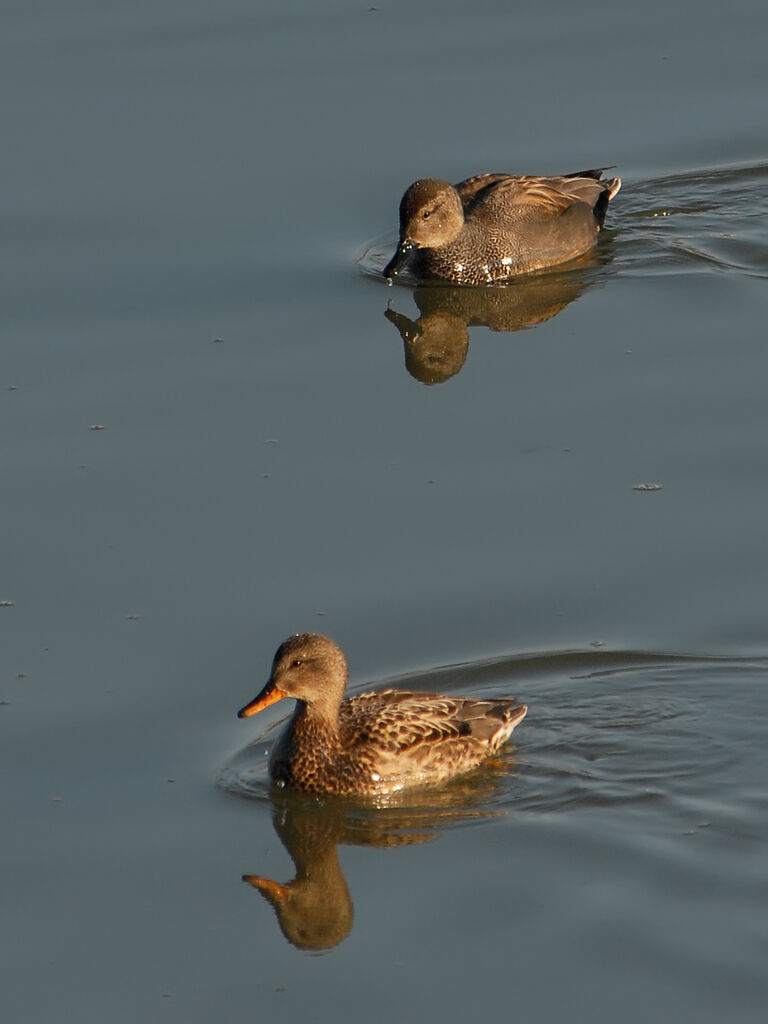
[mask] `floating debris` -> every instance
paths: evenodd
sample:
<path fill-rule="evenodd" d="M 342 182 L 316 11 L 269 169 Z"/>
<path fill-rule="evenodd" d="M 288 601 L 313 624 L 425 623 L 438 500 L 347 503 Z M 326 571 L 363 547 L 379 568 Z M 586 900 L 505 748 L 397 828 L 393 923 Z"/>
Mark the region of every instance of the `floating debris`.
<path fill-rule="evenodd" d="M 101 424 L 93 424 L 89 426 L 89 430 L 94 431 L 100 431 L 105 429 L 103 425 Z"/>
<path fill-rule="evenodd" d="M 0 607 L 13 607 L 15 604 L 15 602 L 11 600 L 0 600 Z"/>
<path fill-rule="evenodd" d="M 633 485 L 633 490 L 638 491 L 658 491 L 664 488 L 662 486 L 660 483 L 642 483 Z"/>

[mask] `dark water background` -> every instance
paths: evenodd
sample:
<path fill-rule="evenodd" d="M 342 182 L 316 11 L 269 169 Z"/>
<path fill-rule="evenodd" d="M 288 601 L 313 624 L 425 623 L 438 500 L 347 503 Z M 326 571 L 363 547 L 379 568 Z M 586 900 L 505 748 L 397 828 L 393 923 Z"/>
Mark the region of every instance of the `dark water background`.
<path fill-rule="evenodd" d="M 764 1021 L 768 997 L 767 859 L 768 357 L 765 335 L 768 265 L 767 8 L 756 0 L 729 4 L 400 3 L 83 3 L 1 5 L 0 62 L 4 131 L 0 204 L 2 557 L 0 564 L 0 777 L 3 897 L 0 962 L 4 1022 L 72 1022 L 438 1019 L 524 1015 L 531 1021 Z M 328 632 L 347 650 L 355 688 L 394 676 L 450 692 L 520 696 L 530 712 L 501 759 L 432 798 L 374 810 L 271 797 L 263 785 L 264 724 L 236 722 L 233 712 L 261 686 L 278 641 L 304 628 Z M 483 170 L 554 173 L 613 163 L 624 180 L 598 251 L 585 265 L 478 298 L 387 287 L 371 273 L 389 253 L 400 192 L 418 175 L 458 179 Z M 292 880 L 301 882 L 274 913 L 254 879 Z"/>

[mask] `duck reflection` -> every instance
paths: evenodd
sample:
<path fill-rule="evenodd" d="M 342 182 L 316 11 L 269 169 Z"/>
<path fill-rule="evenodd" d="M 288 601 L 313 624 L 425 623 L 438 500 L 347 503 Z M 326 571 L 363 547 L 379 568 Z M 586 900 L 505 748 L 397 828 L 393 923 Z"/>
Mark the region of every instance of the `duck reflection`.
<path fill-rule="evenodd" d="M 243 880 L 258 890 L 274 908 L 281 931 L 288 942 L 300 949 L 315 951 L 331 948 L 341 942 L 351 931 L 353 919 L 353 904 L 338 858 L 337 847 L 340 831 L 338 818 L 316 801 L 306 802 L 296 797 L 288 797 L 275 803 L 273 810 L 273 823 L 279 838 L 294 863 L 295 875 L 293 880 L 284 884 L 252 874 L 243 874 Z"/>
<path fill-rule="evenodd" d="M 508 786 L 515 762 L 510 749 L 503 755 L 488 761 L 478 769 L 437 790 L 387 796 L 375 805 L 359 804 L 340 798 L 317 799 L 298 793 L 273 791 L 272 819 L 275 830 L 294 865 L 294 880 L 283 883 L 254 874 L 243 874 L 243 881 L 259 891 L 274 909 L 280 929 L 286 940 L 298 949 L 315 952 L 329 949 L 341 943 L 351 932 L 354 915 L 353 902 L 339 861 L 338 845 L 392 847 L 422 843 L 435 838 L 441 828 L 471 818 L 485 818 L 501 812 L 494 805 L 494 797 L 503 796 L 502 784 Z"/>
<path fill-rule="evenodd" d="M 419 317 L 414 320 L 388 307 L 384 315 L 398 330 L 404 344 L 406 369 L 416 379 L 428 385 L 441 383 L 458 373 L 465 362 L 469 345 L 469 326 L 484 326 L 498 332 L 518 331 L 536 326 L 554 317 L 584 292 L 594 282 L 582 272 L 587 268 L 601 265 L 606 259 L 606 253 L 595 250 L 578 261 L 579 269 L 530 275 L 501 287 L 466 287 L 427 285 L 415 287 L 413 296 L 419 311 Z"/>

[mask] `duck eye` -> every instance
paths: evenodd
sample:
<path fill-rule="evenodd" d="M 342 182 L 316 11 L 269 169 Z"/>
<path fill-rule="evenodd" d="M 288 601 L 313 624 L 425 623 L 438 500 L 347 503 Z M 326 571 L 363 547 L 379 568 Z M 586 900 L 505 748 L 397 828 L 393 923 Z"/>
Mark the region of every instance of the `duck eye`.
<path fill-rule="evenodd" d="M 292 662 L 291 667 L 293 668 L 297 668 L 301 667 L 304 663 L 302 659 L 297 659 Z"/>
<path fill-rule="evenodd" d="M 429 218 L 431 215 L 432 211 L 430 210 L 425 210 L 422 215 L 425 220 Z"/>

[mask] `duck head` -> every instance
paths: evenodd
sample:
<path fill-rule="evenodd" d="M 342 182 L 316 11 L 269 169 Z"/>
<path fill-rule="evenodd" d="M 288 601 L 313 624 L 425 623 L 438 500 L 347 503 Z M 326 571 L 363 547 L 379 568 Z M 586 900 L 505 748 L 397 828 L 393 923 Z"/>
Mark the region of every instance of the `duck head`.
<path fill-rule="evenodd" d="M 289 638 L 280 645 L 274 657 L 269 680 L 259 694 L 251 701 L 238 711 L 238 718 L 248 717 L 285 698 L 293 698 L 326 714 L 335 715 L 344 693 L 348 675 L 346 659 L 340 648 L 330 638 L 317 634 L 300 634 Z"/>
<path fill-rule="evenodd" d="M 464 224 L 464 211 L 459 194 L 450 183 L 436 179 L 420 179 L 412 184 L 405 193 L 399 206 L 400 234 L 398 247 L 393 257 L 384 269 L 383 274 L 386 278 L 392 278 L 403 269 L 415 248 L 439 248 L 454 241 L 461 231 Z"/>

